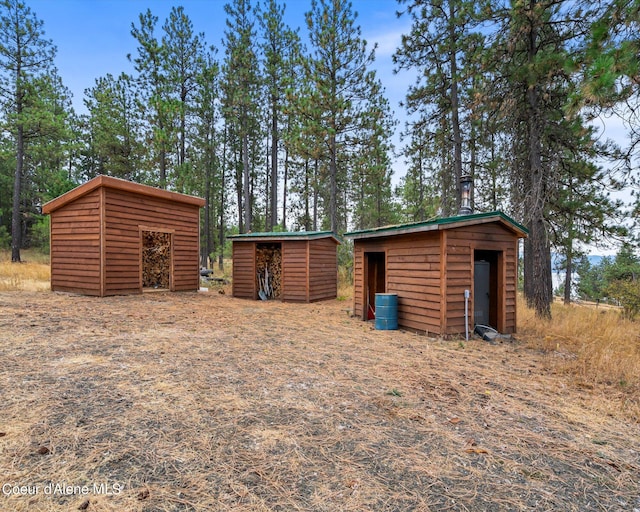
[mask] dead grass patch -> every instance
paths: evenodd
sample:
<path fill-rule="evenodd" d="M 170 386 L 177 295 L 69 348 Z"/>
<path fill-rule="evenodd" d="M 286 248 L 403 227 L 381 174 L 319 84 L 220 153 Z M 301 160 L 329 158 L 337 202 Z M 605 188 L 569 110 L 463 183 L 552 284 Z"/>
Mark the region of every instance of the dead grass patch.
<path fill-rule="evenodd" d="M 539 349 L 545 352 L 550 366 L 573 377 L 577 386 L 593 388 L 604 384 L 607 395 L 606 402 L 610 405 L 613 397 L 632 419 L 640 420 L 640 336 L 638 332 L 638 324 L 623 317 L 619 309 L 603 307 L 587 306 L 577 304 L 567 305 L 557 302 L 552 305 L 552 321 L 542 321 L 536 318 L 533 311 L 525 306 L 523 299 L 519 305 L 519 331 L 531 348 Z"/>
<path fill-rule="evenodd" d="M 0 426 L 0 475 L 10 491 L 0 495 L 0 508 L 21 511 L 96 510 L 100 511 L 451 510 L 631 510 L 640 506 L 639 428 L 617 409 L 606 407 L 601 391 L 572 385 L 572 380 L 547 364 L 548 355 L 518 342 L 492 345 L 475 339 L 462 346 L 400 331 L 377 331 L 344 313 L 344 300 L 302 305 L 240 300 L 216 293 L 161 293 L 99 299 L 54 293 L 0 292 L 0 380 L 4 400 Z M 44 493 L 45 485 L 67 484 L 74 493 Z M 21 485 L 41 488 L 35 495 L 20 495 L 10 490 Z"/>
<path fill-rule="evenodd" d="M 48 256 L 44 255 L 35 251 L 23 251 L 22 257 L 23 263 L 11 263 L 11 255 L 9 251 L 0 251 L 0 291 L 37 291 L 50 289 L 50 269 Z"/>

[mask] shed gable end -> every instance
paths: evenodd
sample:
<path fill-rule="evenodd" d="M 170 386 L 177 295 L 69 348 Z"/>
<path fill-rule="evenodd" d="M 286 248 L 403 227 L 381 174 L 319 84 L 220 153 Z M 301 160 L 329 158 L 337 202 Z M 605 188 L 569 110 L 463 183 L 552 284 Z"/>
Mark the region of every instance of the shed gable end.
<path fill-rule="evenodd" d="M 95 190 L 90 193 L 77 199 L 52 213 L 50 220 L 50 240 L 51 287 L 53 291 L 61 291 L 91 295 L 101 296 L 101 199 L 99 190 Z"/>

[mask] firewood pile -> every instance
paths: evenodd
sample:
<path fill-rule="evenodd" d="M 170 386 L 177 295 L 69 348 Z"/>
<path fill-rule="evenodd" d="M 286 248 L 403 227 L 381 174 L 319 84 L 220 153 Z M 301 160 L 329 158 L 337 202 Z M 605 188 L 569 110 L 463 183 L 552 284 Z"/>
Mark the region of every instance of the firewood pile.
<path fill-rule="evenodd" d="M 281 293 L 282 260 L 281 249 L 279 245 L 271 244 L 269 245 L 266 244 L 262 245 L 258 245 L 256 249 L 256 259 L 257 281 L 259 296 L 263 300 L 279 298 Z"/>
<path fill-rule="evenodd" d="M 143 287 L 152 288 L 164 288 L 168 289 L 170 286 L 171 238 L 169 233 L 144 231 L 143 234 L 143 250 L 142 259 L 143 281 Z"/>

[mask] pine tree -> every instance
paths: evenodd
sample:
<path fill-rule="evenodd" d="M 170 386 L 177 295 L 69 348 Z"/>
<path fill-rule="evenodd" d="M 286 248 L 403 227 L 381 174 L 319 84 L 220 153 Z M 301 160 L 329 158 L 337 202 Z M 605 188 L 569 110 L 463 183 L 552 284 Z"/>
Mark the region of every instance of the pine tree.
<path fill-rule="evenodd" d="M 138 99 L 130 77 L 123 73 L 117 79 L 109 74 L 96 80 L 95 86 L 86 90 L 84 102 L 88 112 L 86 123 L 86 137 L 88 141 L 85 154 L 84 177 L 88 179 L 103 174 L 139 182 L 146 181 L 142 171 L 143 165 L 144 147 L 141 141 L 139 121 L 137 115 Z"/>
<path fill-rule="evenodd" d="M 313 85 L 303 80 L 289 92 L 289 121 L 286 142 L 291 164 L 289 168 L 289 190 L 291 194 L 290 208 L 293 219 L 293 224 L 306 231 L 318 229 L 320 209 L 322 200 L 319 193 L 321 185 L 320 166 L 322 161 L 327 159 L 327 151 L 315 121 L 315 106 L 313 100 Z M 301 60 L 303 68 L 305 63 Z"/>
<path fill-rule="evenodd" d="M 171 178 L 170 173 L 172 165 L 170 152 L 176 138 L 176 120 L 180 108 L 175 99 L 171 98 L 169 82 L 165 65 L 167 58 L 167 53 L 161 42 L 155 34 L 158 18 L 148 10 L 139 16 L 139 27 L 132 23 L 131 33 L 138 43 L 137 57 L 128 56 L 133 62 L 137 74 L 138 94 L 140 98 L 139 105 L 142 117 L 145 121 L 146 137 L 146 143 L 150 150 L 149 168 L 152 173 L 157 173 L 158 184 L 163 188 L 167 187 Z"/>
<path fill-rule="evenodd" d="M 219 124 L 220 114 L 219 101 L 220 95 L 219 72 L 219 65 L 214 56 L 216 52 L 215 48 L 211 48 L 203 56 L 201 68 L 196 80 L 197 87 L 194 93 L 194 113 L 197 129 L 194 141 L 194 147 L 197 163 L 197 178 L 201 185 L 200 192 L 205 199 L 204 218 L 204 228 L 202 266 L 207 265 L 208 259 L 217 249 L 220 263 L 222 263 L 224 238 L 226 206 L 226 184 L 224 168 L 221 164 L 221 154 L 220 149 L 222 137 Z M 219 244 L 215 244 L 214 229 L 217 225 Z"/>
<path fill-rule="evenodd" d="M 223 110 L 225 121 L 229 126 L 229 135 L 238 142 L 234 149 L 233 159 L 236 170 L 236 186 L 240 232 L 252 231 L 253 213 L 253 187 L 255 175 L 252 160 L 258 148 L 259 117 L 258 108 L 260 104 L 258 96 L 259 91 L 258 62 L 254 47 L 255 35 L 253 11 L 249 0 L 235 0 L 230 4 L 226 4 L 225 8 L 228 18 L 226 22 L 228 28 L 225 32 L 225 60 L 223 68 Z M 255 145 L 250 143 L 256 141 Z"/>
<path fill-rule="evenodd" d="M 563 164 L 562 173 L 557 176 L 558 184 L 549 205 L 553 213 L 549 218 L 551 233 L 551 243 L 563 260 L 563 271 L 565 269 L 564 300 L 567 304 L 571 302 L 572 278 L 576 263 L 581 257 L 586 256 L 584 248 L 595 245 L 602 245 L 614 238 L 623 238 L 626 234 L 626 230 L 623 226 L 621 216 L 621 202 L 612 200 L 607 193 L 608 183 L 607 173 L 593 163 L 586 160 L 580 155 L 576 156 L 565 153 L 562 158 Z"/>
<path fill-rule="evenodd" d="M 284 103 L 282 112 L 283 120 L 282 142 L 284 151 L 284 157 L 282 179 L 283 183 L 282 192 L 282 210 L 281 221 L 282 229 L 286 231 L 287 225 L 289 186 L 292 175 L 292 171 L 296 165 L 296 142 L 302 132 L 301 126 L 303 121 L 299 113 L 298 105 L 295 100 L 297 93 L 304 88 L 304 80 L 303 67 L 304 51 L 297 31 L 287 31 L 283 60 L 283 75 L 285 79 Z"/>
<path fill-rule="evenodd" d="M 382 84 L 370 73 L 366 79 L 370 87 L 369 100 L 362 116 L 363 122 L 361 129 L 357 132 L 354 138 L 358 142 L 354 156 L 354 170 L 352 174 L 353 216 L 353 221 L 357 229 L 363 229 L 396 223 L 399 219 L 391 185 L 392 169 L 389 155 L 393 149 L 390 141 L 395 125 L 391 115 L 388 101 L 383 95 Z"/>
<path fill-rule="evenodd" d="M 608 297 L 614 300 L 623 307 L 623 312 L 626 317 L 634 320 L 640 312 L 640 258 L 636 255 L 633 247 L 629 244 L 623 244 L 616 255 L 614 261 L 607 269 L 605 275 L 606 285 L 605 292 Z"/>
<path fill-rule="evenodd" d="M 431 177 L 436 173 L 430 166 L 433 159 L 431 152 L 432 148 L 428 141 L 428 137 L 425 133 L 424 125 L 418 124 L 411 124 L 408 130 L 410 141 L 404 148 L 403 153 L 406 159 L 407 169 L 405 175 L 401 178 L 398 193 L 402 203 L 403 221 L 408 222 L 426 221 L 436 216 L 440 203 L 437 190 Z"/>
<path fill-rule="evenodd" d="M 50 40 L 44 39 L 43 23 L 22 0 L 3 0 L 0 4 L 0 71 L 4 83 L 0 89 L 5 107 L 5 114 L 13 126 L 12 135 L 15 141 L 15 157 L 16 163 L 13 184 L 11 236 L 12 242 L 12 262 L 21 262 L 20 251 L 22 244 L 22 223 L 21 200 L 24 185 L 23 181 L 25 150 L 25 126 L 24 109 L 29 90 L 28 83 L 33 79 L 47 72 L 55 57 L 56 49 Z"/>
<path fill-rule="evenodd" d="M 261 47 L 264 60 L 264 83 L 267 99 L 267 116 L 270 135 L 268 177 L 269 190 L 267 224 L 266 228 L 271 232 L 278 223 L 278 194 L 280 170 L 280 161 L 279 156 L 282 144 L 286 91 L 294 78 L 291 76 L 287 56 L 291 50 L 290 45 L 296 44 L 297 34 L 284 24 L 285 6 L 276 0 L 269 0 L 265 11 L 261 12 L 259 18 L 263 40 Z"/>
<path fill-rule="evenodd" d="M 192 186 L 187 185 L 193 179 L 190 175 L 190 167 L 187 163 L 187 150 L 189 134 L 187 119 L 192 114 L 193 106 L 191 101 L 196 89 L 198 74 L 203 64 L 202 60 L 204 49 L 204 34 L 194 34 L 192 22 L 185 13 L 183 7 L 173 7 L 163 27 L 164 33 L 162 44 L 166 58 L 164 64 L 166 71 L 167 87 L 172 97 L 175 98 L 178 111 L 178 146 L 176 166 L 176 187 L 179 191 L 192 192 Z"/>
<path fill-rule="evenodd" d="M 75 114 L 71 105 L 71 93 L 64 85 L 55 68 L 48 73 L 33 79 L 27 83 L 22 115 L 24 122 L 24 151 L 22 211 L 25 229 L 25 245 L 38 247 L 44 250 L 48 249 L 49 237 L 49 227 L 48 218 L 39 212 L 42 204 L 73 188 L 75 184 L 70 178 L 70 150 L 74 145 L 72 128 L 75 122 Z"/>
<path fill-rule="evenodd" d="M 23 105 L 25 164 L 26 185 L 33 187 L 32 192 L 28 193 L 23 204 L 32 203 L 31 214 L 37 216 L 41 204 L 68 190 L 72 179 L 69 172 L 71 164 L 69 150 L 74 144 L 73 127 L 76 121 L 75 113 L 71 104 L 71 92 L 64 86 L 56 69 L 51 69 L 49 73 L 34 79 L 27 84 L 28 91 Z"/>
<path fill-rule="evenodd" d="M 465 82 L 469 80 L 470 70 L 462 68 L 464 53 L 475 46 L 471 42 L 476 35 L 472 33 L 476 21 L 474 16 L 478 3 L 465 0 L 431 1 L 415 1 L 401 0 L 401 4 L 407 6 L 405 12 L 412 20 L 411 32 L 402 36 L 402 43 L 393 57 L 398 70 L 405 69 L 418 69 L 419 81 L 407 92 L 406 105 L 409 115 L 420 115 L 420 123 L 430 127 L 433 137 L 428 137 L 426 142 L 439 145 L 438 150 L 441 160 L 439 176 L 442 216 L 450 216 L 456 214 L 460 206 L 460 179 L 463 173 L 463 156 L 469 154 L 469 149 L 465 149 L 464 130 L 470 132 L 468 124 L 465 128 L 464 112 L 470 108 L 464 104 L 470 101 L 463 96 Z M 422 145 L 414 146 L 425 154 Z M 430 149 L 429 154 L 438 154 Z"/>
<path fill-rule="evenodd" d="M 367 51 L 367 45 L 361 36 L 361 28 L 355 24 L 357 15 L 353 13 L 351 3 L 345 0 L 312 0 L 311 11 L 306 13 L 306 18 L 312 54 L 305 65 L 305 75 L 312 88 L 308 112 L 315 132 L 328 153 L 326 168 L 320 168 L 327 178 L 323 180 L 328 186 L 328 191 L 324 186 L 320 193 L 326 194 L 325 201 L 327 207 L 327 225 L 334 233 L 346 229 L 346 198 L 338 192 L 348 189 L 348 171 L 354 164 L 349 160 L 352 148 L 348 135 L 361 127 L 365 101 L 370 90 L 367 86 L 367 73 L 374 60 L 374 49 Z"/>
<path fill-rule="evenodd" d="M 524 0 L 516 2 L 501 12 L 504 24 L 497 34 L 495 61 L 503 64 L 499 71 L 504 119 L 513 144 L 512 178 L 513 204 L 522 206 L 519 214 L 529 229 L 529 235 L 524 244 L 524 293 L 529 305 L 535 309 L 538 316 L 548 318 L 551 314 L 552 290 L 551 267 L 551 248 L 548 227 L 549 199 L 554 185 L 551 179 L 558 149 L 554 136 L 563 133 L 559 129 L 562 119 L 562 99 L 567 97 L 568 82 L 564 66 L 567 59 L 566 48 L 567 42 L 572 36 L 568 23 L 563 23 L 558 3 L 553 1 Z"/>
<path fill-rule="evenodd" d="M 628 144 L 610 156 L 613 165 L 622 170 L 618 179 L 622 186 L 630 186 L 635 197 L 635 206 L 630 216 L 636 220 L 640 211 L 639 178 L 636 171 L 640 155 L 640 111 L 637 106 L 640 95 L 640 0 L 611 0 L 604 3 L 593 4 L 585 2 L 585 9 L 590 9 L 589 19 L 593 20 L 584 47 L 584 60 L 582 64 L 582 81 L 572 104 L 573 110 L 581 110 L 592 119 L 601 115 L 618 117 L 624 124 L 627 130 Z"/>

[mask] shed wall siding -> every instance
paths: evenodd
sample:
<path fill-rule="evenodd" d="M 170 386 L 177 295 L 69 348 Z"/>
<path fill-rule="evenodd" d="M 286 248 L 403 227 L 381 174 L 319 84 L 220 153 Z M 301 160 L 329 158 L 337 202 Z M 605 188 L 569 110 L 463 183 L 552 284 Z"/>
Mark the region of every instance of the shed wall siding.
<path fill-rule="evenodd" d="M 289 241 L 282 241 L 282 300 L 294 302 L 309 302 L 308 248 L 309 241 Z"/>
<path fill-rule="evenodd" d="M 256 280 L 255 247 L 255 243 L 251 241 L 249 242 L 240 242 L 234 240 L 232 245 L 233 249 L 232 290 L 232 296 L 240 298 L 257 299 Z"/>
<path fill-rule="evenodd" d="M 473 268 L 474 250 L 480 250 L 499 251 L 503 253 L 504 263 L 504 273 L 500 280 L 503 288 L 498 292 L 503 294 L 500 298 L 504 305 L 504 325 L 498 326 L 503 333 L 516 333 L 517 267 L 517 259 L 518 239 L 509 231 L 500 225 L 493 223 L 451 230 L 449 234 L 448 254 L 451 255 L 450 259 L 459 260 L 459 251 L 468 252 L 466 257 L 469 262 L 469 273 Z M 459 282 L 451 281 L 447 283 L 450 291 L 447 297 L 447 308 L 451 318 L 460 318 L 459 310 L 462 310 L 462 324 L 459 320 L 449 327 L 448 332 L 464 332 L 464 289 L 460 289 Z M 473 275 L 469 274 L 469 283 L 473 284 Z M 469 247 L 468 251 L 461 247 Z"/>
<path fill-rule="evenodd" d="M 414 235 L 403 236 L 389 245 L 387 251 L 387 293 L 398 293 L 398 323 L 404 327 L 416 330 L 434 333 L 440 333 L 440 276 L 439 233 L 435 232 L 418 237 Z"/>
<path fill-rule="evenodd" d="M 446 263 L 446 271 L 444 293 L 445 298 L 444 305 L 446 324 L 442 333 L 451 334 L 465 332 L 465 304 L 464 291 L 473 289 L 473 250 L 467 239 L 459 236 L 451 230 L 447 234 L 445 253 Z M 474 317 L 470 313 L 471 323 Z"/>
<path fill-rule="evenodd" d="M 318 239 L 309 242 L 309 301 L 313 302 L 328 299 L 336 298 L 337 294 L 337 266 L 336 243 L 331 239 Z"/>
<path fill-rule="evenodd" d="M 337 294 L 337 265 L 336 242 L 333 237 L 299 240 L 271 237 L 265 242 L 259 236 L 252 239 L 233 239 L 233 296 L 239 298 L 258 299 L 256 279 L 256 246 L 263 243 L 279 244 L 281 251 L 281 281 L 280 300 L 287 302 L 310 302 L 335 298 Z"/>
<path fill-rule="evenodd" d="M 364 319 L 365 312 L 365 252 L 386 252 L 386 292 L 398 294 L 398 323 L 403 327 L 420 331 L 435 333 L 440 333 L 440 265 L 439 232 L 414 235 L 401 235 L 391 238 L 386 238 L 375 241 L 356 241 L 354 252 L 354 312 Z"/>
<path fill-rule="evenodd" d="M 100 190 L 95 190 L 88 194 L 52 213 L 50 218 L 51 234 L 51 287 L 53 291 L 61 291 L 99 296 L 101 292 L 100 277 L 101 248 L 100 243 Z"/>
<path fill-rule="evenodd" d="M 199 288 L 198 258 L 199 252 L 199 208 L 193 205 L 171 202 L 163 199 L 139 195 L 121 190 L 105 189 L 105 295 L 136 293 L 141 291 L 141 250 L 140 227 L 147 229 L 172 232 L 173 279 L 172 290 L 179 291 L 193 291 Z"/>
<path fill-rule="evenodd" d="M 473 290 L 474 250 L 501 251 L 503 260 L 498 290 L 502 308 L 502 331 L 511 334 L 516 330 L 517 259 L 518 236 L 498 223 L 486 223 L 449 229 L 409 234 L 401 234 L 371 239 L 354 240 L 354 312 L 359 318 L 366 319 L 365 307 L 366 295 L 365 252 L 386 252 L 386 292 L 398 294 L 398 323 L 402 327 L 430 333 L 443 335 L 463 333 L 465 328 L 464 310 L 465 306 L 464 291 Z M 468 306 L 473 313 L 472 300 Z"/>

